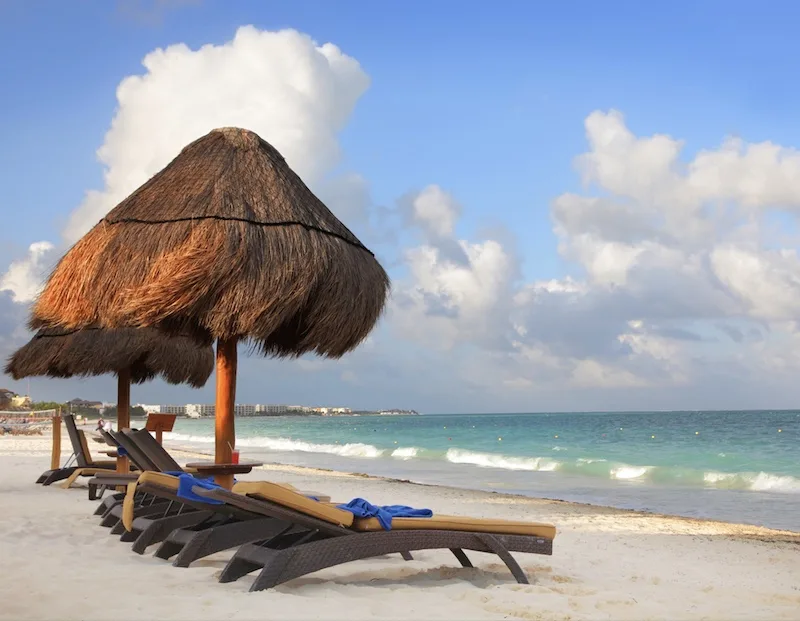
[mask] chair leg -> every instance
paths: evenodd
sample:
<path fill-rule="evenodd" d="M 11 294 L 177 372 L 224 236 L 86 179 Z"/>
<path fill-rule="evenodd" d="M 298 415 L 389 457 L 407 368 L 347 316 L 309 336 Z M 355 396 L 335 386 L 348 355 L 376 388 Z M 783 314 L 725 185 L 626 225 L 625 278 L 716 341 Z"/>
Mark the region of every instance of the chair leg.
<path fill-rule="evenodd" d="M 226 583 L 234 581 L 245 575 L 263 567 L 263 562 L 251 560 L 247 558 L 248 550 L 253 549 L 261 556 L 264 552 L 257 546 L 253 544 L 247 544 L 238 549 L 236 554 L 228 561 L 219 578 L 219 582 Z"/>
<path fill-rule="evenodd" d="M 190 527 L 198 524 L 208 519 L 214 515 L 212 511 L 192 511 L 194 512 L 185 513 L 154 520 L 138 534 L 133 544 L 132 549 L 136 554 L 143 554 L 148 546 L 162 541 L 175 529 Z"/>
<path fill-rule="evenodd" d="M 463 550 L 459 548 L 450 548 L 450 550 L 454 555 L 463 567 L 468 568 L 472 568 L 473 566 L 471 562 Z"/>
<path fill-rule="evenodd" d="M 115 494 L 105 498 L 98 506 L 94 512 L 94 516 L 101 516 L 112 509 L 116 504 L 124 500 L 124 495 L 120 494 Z"/>
<path fill-rule="evenodd" d="M 55 471 L 53 470 L 48 470 L 44 472 L 36 479 L 36 484 L 41 484 Z"/>
<path fill-rule="evenodd" d="M 503 546 L 497 538 L 492 535 L 486 534 L 479 534 L 478 537 L 487 547 L 503 561 L 519 584 L 529 584 L 529 580 L 515 559 L 511 555 L 509 551 Z"/>
<path fill-rule="evenodd" d="M 285 530 L 287 525 L 285 522 L 272 518 L 263 518 L 225 524 L 199 531 L 183 546 L 173 562 L 174 567 L 189 567 L 192 562 L 221 551 L 231 549 L 246 544 L 267 539 Z M 162 558 L 169 558 L 161 555 L 158 550 L 156 554 Z M 168 550 L 166 548 L 162 553 L 166 554 Z"/>
<path fill-rule="evenodd" d="M 118 519 L 114 525 L 110 528 L 110 534 L 115 535 L 121 535 L 126 532 L 126 530 L 122 520 Z"/>
<path fill-rule="evenodd" d="M 47 477 L 42 481 L 42 485 L 48 486 L 55 482 L 61 481 L 70 477 L 74 472 L 78 468 L 74 467 L 70 467 L 66 468 L 62 468 L 57 470 L 51 471 Z"/>
<path fill-rule="evenodd" d="M 220 581 L 230 581 L 253 570 L 254 565 L 263 567 L 249 590 L 268 589 L 298 577 L 329 567 L 356 560 L 413 550 L 436 549 L 450 549 L 463 566 L 472 566 L 463 549 L 494 553 L 505 563 L 518 583 L 529 584 L 527 577 L 505 546 L 513 542 L 523 550 L 535 553 L 551 554 L 552 547 L 544 540 L 470 532 L 432 531 L 386 531 L 331 538 L 312 539 L 302 538 L 294 541 L 284 536 L 277 541 L 263 542 L 259 545 L 249 544 L 239 548 L 220 577 Z"/>
<path fill-rule="evenodd" d="M 107 486 L 90 483 L 88 485 L 88 494 L 89 500 L 96 500 L 101 498 Z"/>
<path fill-rule="evenodd" d="M 278 585 L 284 582 L 283 575 L 287 565 L 290 563 L 295 552 L 293 549 L 287 549 L 276 555 L 274 560 L 266 565 L 258 575 L 249 589 L 251 592 L 268 589 Z"/>

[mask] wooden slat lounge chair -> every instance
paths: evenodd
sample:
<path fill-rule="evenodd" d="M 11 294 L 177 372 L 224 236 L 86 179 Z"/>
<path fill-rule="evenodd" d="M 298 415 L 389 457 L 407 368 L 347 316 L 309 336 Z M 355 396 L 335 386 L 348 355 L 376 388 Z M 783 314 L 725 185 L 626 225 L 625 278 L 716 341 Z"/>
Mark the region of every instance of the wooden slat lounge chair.
<path fill-rule="evenodd" d="M 85 433 L 77 428 L 73 415 L 65 415 L 63 419 L 72 445 L 73 451 L 66 461 L 64 466 L 60 468 L 46 471 L 37 479 L 37 483 L 47 486 L 55 482 L 70 478 L 70 484 L 79 476 L 90 476 L 90 471 L 112 470 L 116 468 L 116 461 L 112 460 L 95 461 L 92 457 L 86 439 Z M 76 475 L 76 471 L 81 471 Z"/>
<path fill-rule="evenodd" d="M 452 516 L 435 516 L 431 518 L 393 518 L 391 531 L 382 531 L 376 519 L 357 519 L 349 512 L 327 503 L 318 502 L 283 486 L 264 482 L 241 482 L 230 491 L 220 489 L 207 490 L 199 486 L 192 488 L 196 495 L 223 503 L 212 507 L 215 512 L 235 509 L 263 519 L 250 518 L 250 522 L 231 523 L 201 531 L 192 542 L 176 542 L 169 535 L 155 555 L 164 558 L 170 555 L 163 548 L 181 544 L 179 556 L 191 557 L 189 561 L 215 552 L 239 547 L 220 576 L 220 582 L 229 582 L 256 570 L 261 570 L 250 590 L 263 590 L 324 568 L 355 560 L 396 553 L 409 560 L 411 551 L 429 549 L 450 549 L 463 567 L 472 566 L 464 550 L 495 553 L 506 565 L 519 583 L 528 583 L 527 577 L 511 555 L 511 551 L 551 555 L 556 528 L 548 524 L 475 519 Z M 148 472 L 128 489 L 131 494 L 138 486 L 151 493 L 177 496 L 177 480 L 163 475 L 152 477 Z M 132 528 L 132 504 L 126 501 L 123 523 Z"/>
<path fill-rule="evenodd" d="M 90 461 L 87 466 L 78 468 L 67 477 L 62 484 L 62 488 L 67 489 L 71 487 L 80 477 L 93 477 L 98 474 L 104 473 L 115 472 L 116 466 L 116 459 L 109 461 Z M 85 454 L 90 456 L 87 439 L 83 430 L 77 430 L 78 440 Z M 129 470 L 136 471 L 135 465 L 131 462 Z"/>

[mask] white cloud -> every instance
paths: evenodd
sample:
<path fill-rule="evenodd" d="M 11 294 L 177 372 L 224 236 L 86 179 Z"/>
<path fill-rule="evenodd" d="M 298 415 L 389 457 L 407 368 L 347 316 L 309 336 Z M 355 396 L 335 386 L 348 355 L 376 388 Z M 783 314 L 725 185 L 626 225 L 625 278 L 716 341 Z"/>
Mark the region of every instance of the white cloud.
<path fill-rule="evenodd" d="M 392 239 L 418 238 L 414 244 L 376 250 L 400 256 L 387 321 L 358 352 L 337 363 L 303 358 L 292 365 L 271 366 L 329 386 L 356 383 L 402 397 L 419 395 L 464 409 L 595 407 L 586 395 L 614 394 L 616 407 L 643 406 L 640 390 L 691 406 L 686 399 L 738 395 L 754 386 L 782 384 L 790 392 L 790 380 L 800 369 L 800 267 L 796 244 L 779 223 L 796 223 L 800 201 L 800 152 L 769 142 L 750 144 L 740 139 L 724 139 L 718 147 L 687 154 L 682 141 L 665 134 L 638 136 L 627 126 L 622 113 L 595 111 L 584 120 L 588 149 L 574 160 L 584 191 L 559 195 L 551 202 L 552 229 L 570 276 L 523 281 L 521 259 L 504 239 L 465 234 L 459 220 L 465 208 L 446 189 L 434 184 L 401 199 L 389 216 L 408 227 Z M 348 225 L 370 219 L 369 181 L 355 173 L 338 171 L 342 158 L 338 137 L 370 82 L 358 62 L 330 44 L 319 45 L 296 31 L 266 32 L 244 26 L 229 43 L 192 50 L 181 43 L 146 55 L 143 74 L 124 79 L 117 90 L 118 107 L 98 156 L 105 169 L 104 188 L 90 192 L 71 216 L 63 236 L 70 243 L 96 223 L 106 212 L 167 163 L 187 143 L 217 126 L 238 125 L 253 129 L 275 145 L 298 172 Z M 0 290 L 17 302 L 28 302 L 35 294 L 51 245 L 40 242 L 0 279 Z"/>
<path fill-rule="evenodd" d="M 425 196 L 427 218 L 412 218 L 418 226 L 458 245 L 470 259 L 464 263 L 446 259 L 431 241 L 404 252 L 410 276 L 396 284 L 393 323 L 404 335 L 454 351 L 460 346 L 476 346 L 485 353 L 470 351 L 471 363 L 461 365 L 465 377 L 498 390 L 530 395 L 557 386 L 578 390 L 701 386 L 710 375 L 717 381 L 738 381 L 747 373 L 753 382 L 777 372 L 800 371 L 800 358 L 782 343 L 800 340 L 800 260 L 795 246 L 781 246 L 788 236 L 768 223 L 775 213 L 794 220 L 800 197 L 800 153 L 771 143 L 747 144 L 739 140 L 725 140 L 718 149 L 706 149 L 687 161 L 682 152 L 683 143 L 666 135 L 636 137 L 617 111 L 592 113 L 585 121 L 589 150 L 575 159 L 576 168 L 587 188 L 587 194 L 564 193 L 552 202 L 553 227 L 562 256 L 578 268 L 579 275 L 524 284 L 515 279 L 516 260 L 494 241 L 458 239 L 454 234 L 460 209 L 447 209 L 452 200 L 439 187 L 416 196 L 414 206 Z M 763 337 L 771 332 L 783 335 L 782 339 Z M 724 369 L 727 376 L 720 378 L 715 370 Z"/>
<path fill-rule="evenodd" d="M 0 278 L 0 292 L 5 291 L 10 292 L 14 303 L 26 303 L 32 301 L 38 293 L 43 283 L 45 276 L 45 271 L 49 266 L 54 245 L 46 241 L 32 243 L 29 247 L 27 256 L 23 259 L 12 262 L 8 269 Z"/>
<path fill-rule="evenodd" d="M 63 235 L 68 243 L 74 242 L 131 192 L 171 161 L 185 145 L 218 126 L 241 126 L 255 131 L 275 146 L 304 181 L 325 197 L 326 189 L 334 198 L 332 208 L 353 205 L 354 211 L 363 211 L 363 184 L 354 176 L 332 183 L 325 178 L 341 160 L 338 134 L 350 117 L 359 98 L 369 86 L 369 78 L 357 62 L 330 43 L 318 45 L 310 37 L 293 30 L 270 32 L 247 26 L 238 29 L 232 41 L 219 45 L 206 45 L 194 51 L 182 43 L 151 52 L 143 59 L 145 74 L 126 77 L 117 88 L 118 107 L 98 156 L 105 169 L 105 189 L 88 192 L 85 200 L 72 214 Z"/>
<path fill-rule="evenodd" d="M 411 220 L 418 225 L 428 234 L 434 237 L 445 238 L 453 235 L 456 223 L 461 213 L 461 207 L 450 194 L 437 185 L 432 185 L 425 188 L 411 199 Z"/>
<path fill-rule="evenodd" d="M 437 186 L 429 186 L 410 198 L 411 221 L 422 229 L 427 242 L 404 251 L 404 260 L 410 276 L 395 283 L 391 314 L 391 321 L 400 334 L 430 346 L 448 349 L 466 342 L 478 342 L 489 348 L 496 347 L 503 338 L 503 327 L 509 327 L 510 316 L 507 309 L 512 293 L 511 283 L 516 269 L 515 261 L 496 240 L 472 243 L 454 238 L 455 223 L 461 208 L 450 195 Z"/>

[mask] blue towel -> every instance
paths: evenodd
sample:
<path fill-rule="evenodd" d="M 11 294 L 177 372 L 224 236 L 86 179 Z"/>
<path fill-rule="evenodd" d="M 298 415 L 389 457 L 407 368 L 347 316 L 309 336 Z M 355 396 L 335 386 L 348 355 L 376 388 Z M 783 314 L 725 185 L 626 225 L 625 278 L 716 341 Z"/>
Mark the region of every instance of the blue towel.
<path fill-rule="evenodd" d="M 120 445 L 117 449 L 117 452 L 118 456 L 123 457 L 128 455 L 127 451 L 122 447 Z"/>
<path fill-rule="evenodd" d="M 365 518 L 376 517 L 384 530 L 391 530 L 392 517 L 404 517 L 427 518 L 433 515 L 432 511 L 428 509 L 415 509 L 411 507 L 400 505 L 376 506 L 361 498 L 355 498 L 346 504 L 338 505 L 338 508 L 349 511 L 359 518 Z"/>
<path fill-rule="evenodd" d="M 225 489 L 207 479 L 199 479 L 189 474 L 183 473 L 178 476 L 179 483 L 177 496 L 187 500 L 215 505 L 225 504 L 221 501 L 198 495 L 193 492 L 193 487 L 199 487 L 206 490 Z"/>

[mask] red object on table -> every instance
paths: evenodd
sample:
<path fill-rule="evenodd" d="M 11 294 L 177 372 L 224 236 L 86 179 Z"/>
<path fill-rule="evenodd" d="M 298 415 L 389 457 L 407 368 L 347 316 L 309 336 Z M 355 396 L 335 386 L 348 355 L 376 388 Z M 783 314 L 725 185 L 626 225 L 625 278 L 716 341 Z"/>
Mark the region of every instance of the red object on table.
<path fill-rule="evenodd" d="M 234 464 L 239 464 L 239 450 L 235 449 L 231 451 L 231 463 Z"/>

